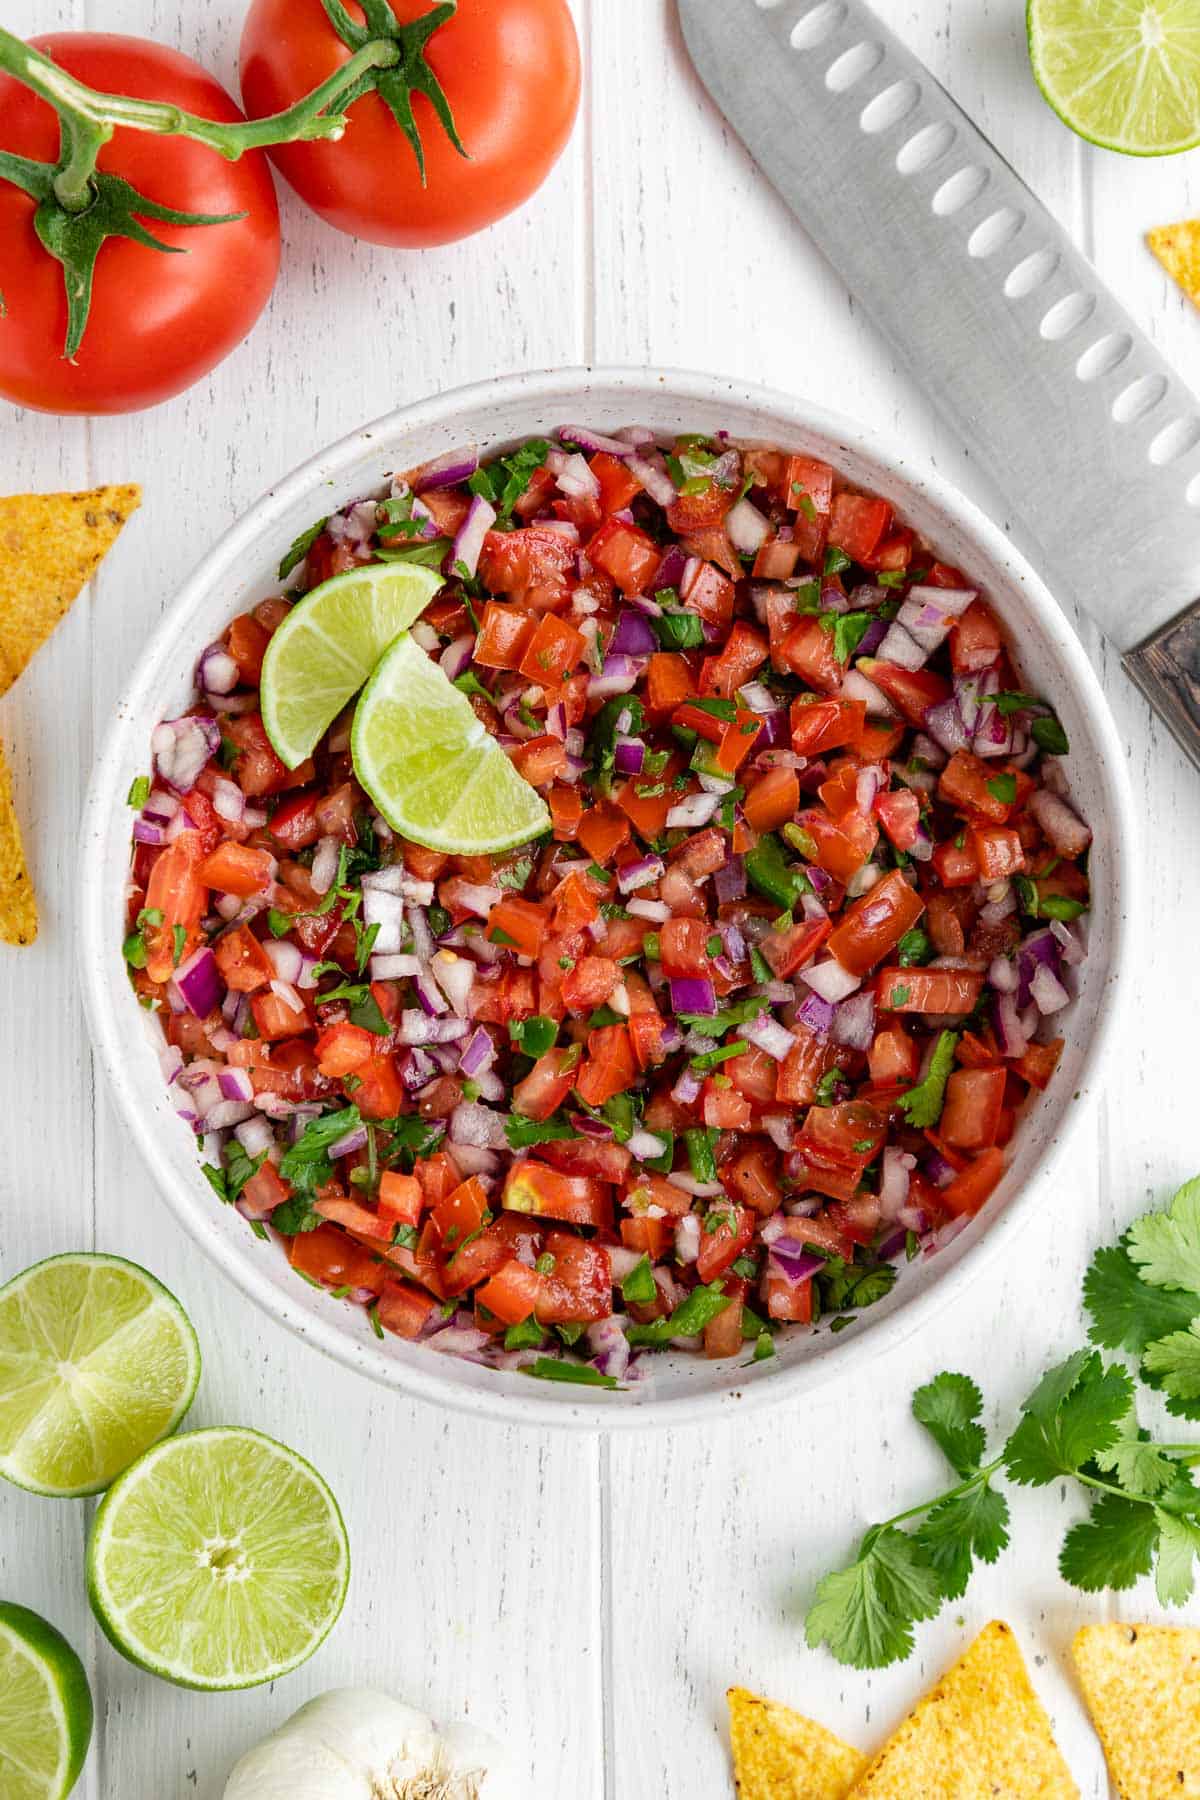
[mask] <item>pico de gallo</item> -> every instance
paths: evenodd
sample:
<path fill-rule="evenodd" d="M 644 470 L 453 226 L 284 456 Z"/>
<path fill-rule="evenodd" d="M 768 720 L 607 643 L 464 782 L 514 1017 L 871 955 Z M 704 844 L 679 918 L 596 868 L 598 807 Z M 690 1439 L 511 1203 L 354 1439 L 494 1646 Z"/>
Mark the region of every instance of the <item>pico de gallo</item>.
<path fill-rule="evenodd" d="M 367 1310 L 373 1329 L 549 1379 L 622 1386 L 646 1372 L 641 1352 L 665 1348 L 764 1359 L 781 1327 L 841 1326 L 889 1292 L 907 1260 L 936 1253 L 996 1189 L 1025 1100 L 1052 1081 L 1084 943 L 1090 831 L 1067 798 L 1065 730 L 1047 700 L 1024 689 L 989 601 L 877 496 L 857 490 L 821 458 L 684 434 L 668 445 L 637 427 L 609 436 L 574 426 L 486 460 L 464 452 L 393 478 L 388 491 L 314 524 L 280 565 L 293 586 L 238 617 L 200 659 L 195 703 L 153 733 L 153 774 L 137 780 L 125 956 L 138 997 L 162 1020 L 164 1070 L 218 1195 L 284 1248 L 296 1274 Z M 265 733 L 257 694 L 266 643 L 300 595 L 360 562 L 417 560 L 447 577 L 413 633 L 549 807 L 547 834 L 501 856 L 445 855 L 396 836 L 355 781 L 347 712 L 299 768 L 284 767 Z"/>

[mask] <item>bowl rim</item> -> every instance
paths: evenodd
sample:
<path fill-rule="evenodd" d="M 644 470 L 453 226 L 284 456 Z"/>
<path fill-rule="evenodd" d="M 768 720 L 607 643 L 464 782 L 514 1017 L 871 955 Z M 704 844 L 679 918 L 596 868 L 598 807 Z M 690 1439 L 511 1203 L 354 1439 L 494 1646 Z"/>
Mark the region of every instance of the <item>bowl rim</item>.
<path fill-rule="evenodd" d="M 764 384 L 670 367 L 580 365 L 490 377 L 390 410 L 318 451 L 265 491 L 211 546 L 180 586 L 144 647 L 107 723 L 82 810 L 77 878 L 78 960 L 85 1014 L 95 1055 L 104 1069 L 111 1094 L 149 1172 L 178 1222 L 240 1291 L 287 1329 L 343 1365 L 405 1395 L 499 1422 L 592 1430 L 643 1429 L 696 1423 L 814 1392 L 902 1345 L 1008 1251 L 1089 1113 L 1130 987 L 1127 972 L 1130 937 L 1141 899 L 1132 790 L 1114 718 L 1081 642 L 1040 576 L 980 507 L 924 459 L 903 451 L 891 433 L 844 417 L 798 396 Z M 901 483 L 921 490 L 987 557 L 1011 571 L 1012 585 L 1050 636 L 1079 702 L 1096 728 L 1111 817 L 1115 886 L 1122 903 L 1113 908 L 1109 968 L 1071 1103 L 1029 1177 L 970 1249 L 893 1314 L 815 1357 L 776 1363 L 745 1387 L 641 1397 L 634 1404 L 595 1392 L 577 1400 L 567 1387 L 546 1395 L 484 1384 L 470 1386 L 445 1380 L 435 1355 L 415 1364 L 389 1358 L 374 1343 L 353 1336 L 262 1274 L 248 1255 L 231 1253 L 190 1186 L 160 1166 L 150 1109 L 137 1100 L 141 1082 L 124 1058 L 128 1036 L 106 978 L 110 951 L 99 866 L 114 805 L 126 722 L 140 707 L 150 675 L 216 581 L 234 572 L 294 501 L 329 484 L 387 437 L 448 425 L 460 411 L 514 402 L 584 399 L 587 388 L 619 389 L 631 397 L 668 392 L 685 405 L 735 399 L 867 457 Z"/>

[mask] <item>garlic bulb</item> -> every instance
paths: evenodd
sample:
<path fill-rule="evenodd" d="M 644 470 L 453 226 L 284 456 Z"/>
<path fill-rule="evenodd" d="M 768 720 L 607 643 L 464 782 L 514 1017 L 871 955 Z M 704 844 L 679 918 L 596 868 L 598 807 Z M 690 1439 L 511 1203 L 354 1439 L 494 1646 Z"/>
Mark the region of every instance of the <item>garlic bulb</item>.
<path fill-rule="evenodd" d="M 223 1800 L 518 1800 L 518 1786 L 503 1748 L 486 1733 L 465 1723 L 439 1729 L 428 1716 L 383 1693 L 366 1689 L 341 1689 L 328 1692 L 306 1703 L 272 1734 L 241 1758 L 228 1779 Z"/>

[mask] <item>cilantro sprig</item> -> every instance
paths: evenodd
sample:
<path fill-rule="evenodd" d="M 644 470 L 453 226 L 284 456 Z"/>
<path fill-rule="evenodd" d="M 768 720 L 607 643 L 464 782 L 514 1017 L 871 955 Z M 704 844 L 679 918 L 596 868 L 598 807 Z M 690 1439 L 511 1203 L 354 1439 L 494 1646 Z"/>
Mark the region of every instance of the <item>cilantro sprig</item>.
<path fill-rule="evenodd" d="M 913 1414 L 943 1452 L 955 1479 L 943 1490 L 867 1530 L 851 1563 L 824 1576 L 818 1585 L 805 1624 L 810 1646 L 825 1644 L 839 1661 L 858 1668 L 884 1667 L 912 1652 L 915 1627 L 964 1594 L 976 1562 L 993 1563 L 1009 1542 L 1009 1502 L 997 1479 L 1034 1489 L 1073 1480 L 1090 1501 L 1090 1512 L 1067 1532 L 1058 1560 L 1064 1580 L 1085 1592 L 1127 1587 L 1152 1571 L 1161 1604 L 1182 1605 L 1193 1592 L 1195 1559 L 1200 1553 L 1200 1491 L 1190 1471 L 1200 1460 L 1200 1444 L 1151 1439 L 1138 1420 L 1135 1378 L 1123 1362 L 1106 1360 L 1101 1350 L 1121 1350 L 1139 1359 L 1143 1380 L 1166 1393 L 1169 1411 L 1200 1418 L 1200 1181 L 1199 1177 L 1181 1188 L 1168 1208 L 1137 1219 L 1117 1244 L 1097 1251 L 1083 1286 L 1092 1342 L 1044 1373 L 1021 1407 L 1019 1419 L 1000 1451 L 988 1459 L 981 1391 L 967 1374 L 944 1371 L 914 1393 Z"/>

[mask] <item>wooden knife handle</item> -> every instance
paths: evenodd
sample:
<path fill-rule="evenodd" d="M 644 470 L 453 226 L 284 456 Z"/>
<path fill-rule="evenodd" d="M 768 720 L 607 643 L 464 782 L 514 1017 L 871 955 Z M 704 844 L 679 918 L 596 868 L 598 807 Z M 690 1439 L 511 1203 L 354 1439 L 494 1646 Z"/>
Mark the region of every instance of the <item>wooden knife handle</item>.
<path fill-rule="evenodd" d="M 1196 766 L 1200 768 L 1200 600 L 1123 657 L 1123 666 L 1167 724 L 1181 747 Z"/>

